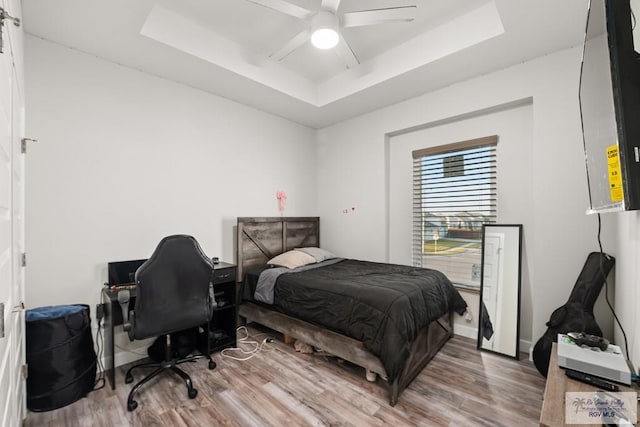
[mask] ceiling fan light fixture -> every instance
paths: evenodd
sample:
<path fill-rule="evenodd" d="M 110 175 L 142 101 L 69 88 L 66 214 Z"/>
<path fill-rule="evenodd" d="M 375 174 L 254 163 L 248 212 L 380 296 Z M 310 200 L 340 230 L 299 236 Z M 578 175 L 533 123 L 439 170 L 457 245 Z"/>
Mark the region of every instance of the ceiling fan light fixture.
<path fill-rule="evenodd" d="M 311 38 L 312 45 L 317 48 L 325 50 L 333 48 L 338 44 L 340 36 L 338 32 L 338 19 L 336 15 L 328 11 L 320 11 L 313 18 L 311 24 L 312 33 Z"/>
<path fill-rule="evenodd" d="M 337 32 L 333 29 L 329 28 L 321 28 L 314 31 L 311 36 L 311 41 L 314 47 L 324 50 L 330 49 L 334 48 L 337 44 L 339 40 L 339 36 Z"/>

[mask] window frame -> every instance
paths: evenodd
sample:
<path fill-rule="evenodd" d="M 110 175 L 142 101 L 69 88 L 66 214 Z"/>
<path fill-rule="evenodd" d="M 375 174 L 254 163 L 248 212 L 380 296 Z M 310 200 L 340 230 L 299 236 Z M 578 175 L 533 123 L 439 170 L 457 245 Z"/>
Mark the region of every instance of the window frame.
<path fill-rule="evenodd" d="M 425 195 L 429 194 L 426 185 L 432 185 L 431 189 L 444 190 L 438 196 L 438 191 L 432 192 L 431 202 L 439 205 L 432 217 L 443 217 L 442 223 L 431 221 L 435 225 L 436 231 L 431 231 L 436 245 L 444 223 L 446 223 L 446 237 L 452 229 L 450 220 L 444 218 L 463 214 L 462 218 L 466 220 L 466 224 L 475 223 L 474 210 L 459 210 L 463 204 L 480 200 L 477 205 L 483 207 L 477 212 L 479 236 L 469 241 L 481 243 L 482 238 L 481 233 L 482 225 L 496 223 L 497 213 L 497 153 L 498 135 L 491 135 L 484 137 L 461 141 L 412 151 L 413 163 L 413 175 L 412 216 L 413 220 L 412 237 L 412 264 L 419 267 L 436 268 L 425 262 L 425 244 L 428 240 L 425 225 Z M 487 162 L 488 166 L 470 168 L 470 172 L 489 169 L 486 183 L 475 183 L 475 179 L 468 180 L 469 184 L 461 184 L 465 174 L 465 163 L 451 164 L 452 156 L 464 156 L 466 151 L 488 147 L 488 153 L 480 157 L 480 166 Z M 455 286 L 466 290 L 479 291 L 480 278 L 475 279 L 481 272 L 473 262 L 468 280 L 461 279 L 460 273 L 449 278 Z M 446 199 L 447 188 L 456 188 L 458 196 L 452 197 L 452 205 L 460 204 L 457 209 L 446 212 L 446 205 L 440 205 Z M 478 191 L 463 188 L 473 186 L 487 186 L 477 198 L 470 194 Z M 461 261 L 457 263 L 450 258 L 443 261 L 459 267 L 465 264 Z M 442 160 L 441 172 L 437 172 L 437 161 Z M 481 255 L 478 247 L 478 265 L 481 261 Z M 433 177 L 424 179 L 425 172 L 426 172 Z M 447 180 L 453 185 L 443 185 Z M 472 225 L 468 228 L 473 231 L 476 226 Z M 475 175 L 485 175 L 484 171 Z M 442 271 L 448 276 L 447 271 Z M 445 169 L 454 167 L 448 171 Z M 448 154 L 451 156 L 441 157 Z M 434 199 L 433 194 L 437 195 Z"/>

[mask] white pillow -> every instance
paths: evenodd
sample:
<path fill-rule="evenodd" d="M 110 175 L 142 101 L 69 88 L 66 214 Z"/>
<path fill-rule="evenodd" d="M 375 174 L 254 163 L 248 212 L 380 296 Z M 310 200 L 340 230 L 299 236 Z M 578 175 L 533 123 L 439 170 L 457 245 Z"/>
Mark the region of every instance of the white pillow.
<path fill-rule="evenodd" d="M 306 247 L 302 248 L 297 248 L 294 250 L 306 253 L 314 258 L 316 262 L 321 262 L 325 260 L 330 259 L 337 258 L 337 256 L 330 252 L 320 248 L 316 247 Z"/>
<path fill-rule="evenodd" d="M 291 269 L 305 265 L 315 263 L 316 259 L 312 256 L 304 252 L 293 250 L 286 252 L 281 254 L 273 258 L 266 263 L 272 265 L 284 267 Z"/>

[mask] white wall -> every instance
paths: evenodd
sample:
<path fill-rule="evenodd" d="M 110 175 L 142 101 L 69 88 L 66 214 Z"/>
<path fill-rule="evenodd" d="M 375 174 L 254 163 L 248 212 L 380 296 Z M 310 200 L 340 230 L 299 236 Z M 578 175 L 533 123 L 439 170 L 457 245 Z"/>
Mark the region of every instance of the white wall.
<path fill-rule="evenodd" d="M 411 265 L 412 220 L 413 168 L 412 150 L 420 149 L 493 135 L 498 135 L 499 141 L 496 148 L 498 185 L 497 203 L 498 207 L 497 222 L 505 224 L 521 223 L 526 231 L 533 225 L 530 204 L 533 188 L 532 184 L 533 114 L 531 99 L 527 99 L 522 102 L 500 108 L 448 120 L 444 123 L 436 122 L 425 128 L 409 129 L 387 139 L 388 165 L 388 262 Z M 474 319 L 455 318 L 456 333 L 473 338 L 477 337 L 477 324 L 479 300 L 471 291 L 463 293 Z M 530 283 L 526 274 L 522 282 L 523 295 L 531 295 Z M 523 317 L 523 330 L 531 330 L 531 316 Z M 531 313 L 531 299 L 525 299 L 523 306 L 523 312 Z M 527 259 L 528 253 L 524 247 L 523 257 Z M 527 336 L 525 341 L 529 342 L 531 337 Z"/>
<path fill-rule="evenodd" d="M 106 274 L 106 262 L 148 257 L 162 237 L 176 232 L 194 235 L 207 254 L 231 262 L 235 259 L 235 230 L 236 216 L 279 216 L 276 193 L 280 189 L 288 193 L 286 215 L 316 215 L 315 130 L 207 93 L 117 65 L 46 41 L 29 36 L 26 40 L 26 71 L 27 135 L 40 141 L 30 145 L 27 161 L 26 221 L 28 262 L 26 299 L 28 307 L 69 303 L 88 303 L 94 312 Z"/>
<path fill-rule="evenodd" d="M 631 360 L 637 374 L 640 367 L 640 317 L 637 313 L 640 302 L 640 269 L 638 260 L 640 260 L 640 211 L 611 214 L 602 215 L 603 221 L 613 220 L 614 216 L 618 219 L 618 244 L 614 253 L 616 257 L 615 308 L 620 321 L 626 333 Z M 615 340 L 625 351 L 624 339 L 620 329 L 616 328 Z"/>
<path fill-rule="evenodd" d="M 508 176 L 501 176 L 500 180 L 508 185 L 510 180 L 532 184 L 530 193 L 526 200 L 518 199 L 530 213 L 525 214 L 508 199 L 500 204 L 499 211 L 512 211 L 508 222 L 525 223 L 523 244 L 526 255 L 523 267 L 524 280 L 530 283 L 529 289 L 523 289 L 523 304 L 521 338 L 535 342 L 546 329 L 545 324 L 553 310 L 565 302 L 589 251 L 596 250 L 596 217 L 584 215 L 588 201 L 578 102 L 578 85 L 580 50 L 576 48 L 550 55 L 497 72 L 469 80 L 353 119 L 321 130 L 318 135 L 318 209 L 323 221 L 322 234 L 323 245 L 328 249 L 350 257 L 385 262 L 389 257 L 389 247 L 411 243 L 391 241 L 388 204 L 389 196 L 395 189 L 387 186 L 389 149 L 384 145 L 389 136 L 414 127 L 433 127 L 532 99 L 532 113 L 533 119 L 531 148 L 515 153 L 499 161 L 521 163 L 519 156 L 529 156 L 527 169 L 510 168 Z M 603 242 L 615 241 L 612 225 L 604 225 Z M 608 315 L 597 318 L 604 329 L 610 328 Z M 354 214 L 342 214 L 343 206 L 357 206 Z M 476 297 L 470 304 L 475 309 Z M 452 133 L 451 141 L 458 140 Z"/>

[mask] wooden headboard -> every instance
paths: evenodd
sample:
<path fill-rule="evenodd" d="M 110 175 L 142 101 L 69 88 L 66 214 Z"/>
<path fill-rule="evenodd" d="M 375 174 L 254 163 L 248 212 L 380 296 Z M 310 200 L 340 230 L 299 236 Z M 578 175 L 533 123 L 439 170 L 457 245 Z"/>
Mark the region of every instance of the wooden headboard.
<path fill-rule="evenodd" d="M 267 261 L 277 255 L 297 247 L 319 246 L 319 217 L 237 217 L 237 247 L 238 281 L 244 280 L 244 272 L 248 267 L 266 265 Z"/>

